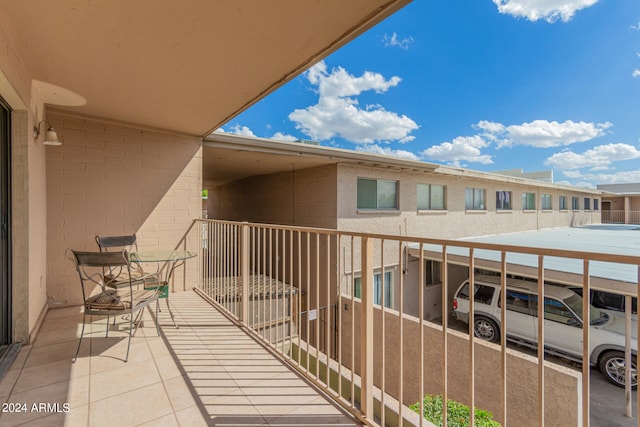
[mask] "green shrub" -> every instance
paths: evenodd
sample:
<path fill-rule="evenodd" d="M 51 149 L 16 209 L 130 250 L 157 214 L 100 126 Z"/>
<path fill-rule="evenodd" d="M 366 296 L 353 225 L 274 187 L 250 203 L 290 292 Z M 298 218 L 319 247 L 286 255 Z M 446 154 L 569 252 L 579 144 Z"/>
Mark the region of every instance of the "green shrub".
<path fill-rule="evenodd" d="M 448 427 L 465 427 L 470 425 L 470 411 L 469 407 L 461 403 L 452 400 L 448 400 L 447 405 L 447 422 Z M 441 395 L 425 395 L 424 400 L 424 418 L 438 426 L 442 426 L 442 407 L 443 400 Z M 500 427 L 500 424 L 494 420 L 491 412 L 476 408 L 475 411 L 475 426 L 480 427 Z M 420 412 L 420 403 L 418 402 L 410 406 L 410 409 L 418 413 Z"/>

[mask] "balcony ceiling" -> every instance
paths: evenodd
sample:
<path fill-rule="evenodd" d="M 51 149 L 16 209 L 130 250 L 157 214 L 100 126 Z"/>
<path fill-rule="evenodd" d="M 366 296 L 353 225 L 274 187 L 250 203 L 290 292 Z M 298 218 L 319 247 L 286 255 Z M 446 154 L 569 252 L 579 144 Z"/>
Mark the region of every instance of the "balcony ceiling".
<path fill-rule="evenodd" d="M 72 110 L 85 114 L 193 135 L 204 136 L 310 66 L 406 4 L 411 0 L 276 0 L 266 1 L 244 0 L 141 0 L 137 1 L 115 0 L 23 0 L 0 0 L 0 19 L 11 29 L 16 47 L 33 79 L 61 87 L 81 95 L 88 102 Z"/>

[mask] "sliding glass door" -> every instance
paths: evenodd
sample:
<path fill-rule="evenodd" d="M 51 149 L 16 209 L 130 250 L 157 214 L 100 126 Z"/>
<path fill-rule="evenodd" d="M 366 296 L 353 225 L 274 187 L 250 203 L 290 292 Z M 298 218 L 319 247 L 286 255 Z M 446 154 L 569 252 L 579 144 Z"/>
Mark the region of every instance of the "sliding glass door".
<path fill-rule="evenodd" d="M 0 97 L 0 346 L 11 343 L 11 111 L 6 103 Z"/>

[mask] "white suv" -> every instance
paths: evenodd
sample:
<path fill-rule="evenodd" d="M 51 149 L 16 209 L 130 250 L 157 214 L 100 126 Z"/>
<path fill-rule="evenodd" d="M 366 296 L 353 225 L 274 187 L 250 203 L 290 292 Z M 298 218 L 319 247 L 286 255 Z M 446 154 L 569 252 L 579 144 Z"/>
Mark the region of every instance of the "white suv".
<path fill-rule="evenodd" d="M 545 352 L 582 363 L 582 297 L 569 289 L 547 284 L 545 288 L 545 312 L 544 333 Z M 611 383 L 621 387 L 625 385 L 624 353 L 625 343 L 625 325 L 624 318 L 615 313 L 590 306 L 590 364 L 597 367 Z M 507 340 L 533 348 L 537 348 L 537 283 L 522 280 L 508 279 L 506 295 Z M 477 275 L 474 284 L 474 333 L 476 337 L 490 341 L 499 341 L 500 335 L 501 302 L 500 297 L 500 276 Z M 469 284 L 467 280 L 457 289 L 453 303 L 453 316 L 467 323 L 469 322 Z M 637 347 L 637 330 L 634 323 L 632 329 L 632 385 L 635 389 L 637 385 L 636 355 Z"/>

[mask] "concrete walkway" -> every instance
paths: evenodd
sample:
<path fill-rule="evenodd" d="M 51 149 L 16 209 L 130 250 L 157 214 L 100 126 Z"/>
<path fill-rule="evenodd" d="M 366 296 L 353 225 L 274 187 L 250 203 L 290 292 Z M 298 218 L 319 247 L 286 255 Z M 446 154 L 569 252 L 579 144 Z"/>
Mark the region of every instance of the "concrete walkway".
<path fill-rule="evenodd" d="M 94 318 L 83 341 L 79 358 L 75 364 L 71 363 L 77 346 L 82 318 L 80 308 L 68 308 L 49 311 L 34 345 L 25 346 L 0 384 L 0 397 L 7 412 L 0 413 L 0 426 L 26 425 L 33 426 L 118 426 L 122 425 L 185 426 L 219 425 L 224 426 L 351 426 L 360 424 L 338 408 L 193 292 L 171 294 L 172 310 L 181 328 L 174 328 L 163 299 L 159 318 L 163 336 L 157 336 L 153 317 L 146 311 L 144 324 L 133 339 L 128 363 L 123 362 L 126 349 L 126 332 L 118 329 L 124 326 L 111 326 L 108 338 L 104 338 L 106 319 Z"/>

